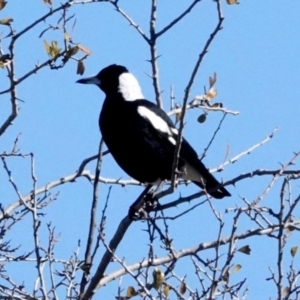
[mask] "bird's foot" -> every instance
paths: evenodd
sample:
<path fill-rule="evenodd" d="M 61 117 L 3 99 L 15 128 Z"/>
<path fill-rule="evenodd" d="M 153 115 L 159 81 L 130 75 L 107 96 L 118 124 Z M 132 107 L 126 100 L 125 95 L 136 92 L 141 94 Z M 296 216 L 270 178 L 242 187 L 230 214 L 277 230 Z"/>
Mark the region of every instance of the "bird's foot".
<path fill-rule="evenodd" d="M 139 220 L 144 219 L 148 217 L 148 213 L 154 210 L 157 206 L 158 200 L 155 196 L 155 194 L 153 191 L 149 191 L 147 194 L 142 197 L 140 197 L 130 206 L 128 214 L 129 218 L 133 220 Z"/>

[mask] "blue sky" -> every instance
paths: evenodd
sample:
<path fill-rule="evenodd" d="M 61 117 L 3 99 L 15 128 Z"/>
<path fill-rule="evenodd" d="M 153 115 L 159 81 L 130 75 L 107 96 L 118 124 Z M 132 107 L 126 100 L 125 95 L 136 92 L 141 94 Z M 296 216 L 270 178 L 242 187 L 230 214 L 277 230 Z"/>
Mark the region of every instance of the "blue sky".
<path fill-rule="evenodd" d="M 216 174 L 217 178 L 228 180 L 240 174 L 258 169 L 276 169 L 293 157 L 293 151 L 299 151 L 299 136 L 300 62 L 299 19 L 300 3 L 296 1 L 253 1 L 241 0 L 239 5 L 228 6 L 223 0 L 222 9 L 225 18 L 222 31 L 218 33 L 205 58 L 191 91 L 191 97 L 203 93 L 203 86 L 208 84 L 208 77 L 217 72 L 217 100 L 229 109 L 241 112 L 238 116 L 228 115 L 204 162 L 210 169 L 222 164 L 228 145 L 230 158 L 261 141 L 277 127 L 279 131 L 270 142 Z M 76 62 L 70 61 L 62 70 L 54 71 L 45 68 L 18 86 L 18 97 L 26 102 L 20 104 L 20 115 L 1 138 L 0 153 L 11 148 L 17 134 L 21 133 L 19 146 L 22 153 L 34 152 L 39 186 L 73 173 L 84 158 L 96 154 L 100 138 L 98 118 L 104 96 L 97 88 L 74 84 L 81 77 L 76 74 Z M 87 76 L 94 74 L 111 63 L 124 64 L 138 79 L 146 99 L 155 100 L 151 79 L 146 74 L 151 73 L 149 48 L 133 27 L 106 2 L 71 6 L 69 14 L 76 14 L 76 25 L 71 38 L 91 50 L 92 54 L 85 62 Z M 169 96 L 170 84 L 174 86 L 176 102 L 181 103 L 186 85 L 198 55 L 217 22 L 215 2 L 206 0 L 198 4 L 186 18 L 158 40 L 160 83 L 165 110 L 169 110 Z M 46 223 L 51 221 L 61 235 L 56 254 L 63 259 L 69 257 L 76 248 L 78 239 L 82 241 L 81 258 L 84 252 L 85 238 L 88 228 L 89 210 L 92 197 L 92 186 L 86 179 L 78 179 L 76 183 L 69 183 L 52 192 L 59 192 L 58 200 L 47 208 L 42 232 L 46 234 Z M 238 254 L 235 263 L 240 263 L 244 266 L 236 276 L 249 277 L 249 299 L 276 297 L 274 285 L 264 280 L 271 275 L 267 269 L 274 261 L 276 245 L 274 241 L 264 242 L 264 237 L 249 239 L 252 250 L 251 256 Z M 199 208 L 181 219 L 171 222 L 170 230 L 175 237 L 176 250 L 216 238 L 217 228 L 208 205 Z M 60 31 L 47 31 L 42 38 L 37 37 L 49 23 L 53 25 L 57 19 L 55 15 L 20 39 L 16 47 L 16 78 L 20 77 L 37 63 L 48 59 L 42 40 L 64 42 Z M 196 120 L 201 111 L 193 110 L 188 112 L 184 134 L 200 155 L 223 117 L 221 113 L 209 113 L 206 123 L 200 124 Z M 240 196 L 252 201 L 266 188 L 272 178 L 249 179 L 233 187 L 228 187 L 233 197 L 214 203 L 227 221 L 224 236 L 230 228 L 233 215 L 225 215 L 225 208 L 243 205 Z M 129 205 L 141 191 L 142 187 L 125 187 L 113 186 L 107 214 L 107 240 L 111 237 L 117 225 L 127 212 Z M 10 17 L 14 19 L 12 25 L 17 32 L 48 11 L 47 6 L 40 0 L 22 7 L 11 0 L 0 14 L 0 18 Z M 127 256 L 127 264 L 143 258 L 142 248 L 147 244 L 147 236 L 140 230 L 145 228 L 145 223 L 135 222 L 129 231 L 118 252 L 119 257 Z M 22 194 L 26 195 L 32 188 L 29 158 L 10 158 L 8 163 Z M 131 1 L 120 1 L 120 6 L 140 25 L 144 32 L 148 34 L 150 2 Z M 175 3 L 169 0 L 158 4 L 157 23 L 159 31 L 187 6 L 186 0 Z M 31 223 L 28 217 L 21 226 L 17 226 L 7 234 L 16 244 L 32 245 L 30 238 Z M 6 206 L 17 198 L 7 181 L 6 173 L 1 168 L 0 183 L 1 202 Z M 104 159 L 102 176 L 112 178 L 129 178 L 110 157 Z M 278 208 L 280 181 L 262 205 Z M 0 124 L 4 121 L 10 109 L 8 95 L 0 95 Z M 117 282 L 98 293 L 112 297 L 116 292 Z M 6 70 L 0 69 L 0 90 L 7 88 Z M 101 206 L 108 192 L 108 185 L 100 185 Z M 183 196 L 197 190 L 196 186 L 188 186 L 180 190 Z M 189 204 L 170 210 L 170 215 L 182 212 Z M 255 226 L 246 221 L 240 224 L 240 231 Z M 131 255 L 140 240 L 143 244 L 137 256 Z M 189 270 L 183 266 L 178 275 L 182 278 Z M 5 35 L 7 30 L 3 25 L 0 29 L 1 35 Z M 2 47 L 6 52 L 7 40 L 3 40 Z M 296 238 L 291 241 L 291 247 L 300 241 Z M 295 184 L 293 191 L 297 197 L 299 190 Z M 94 163 L 87 166 L 94 173 Z M 178 192 L 168 200 L 178 198 Z M 71 35 L 72 21 L 68 29 Z M 60 3 L 54 0 L 54 7 Z"/>

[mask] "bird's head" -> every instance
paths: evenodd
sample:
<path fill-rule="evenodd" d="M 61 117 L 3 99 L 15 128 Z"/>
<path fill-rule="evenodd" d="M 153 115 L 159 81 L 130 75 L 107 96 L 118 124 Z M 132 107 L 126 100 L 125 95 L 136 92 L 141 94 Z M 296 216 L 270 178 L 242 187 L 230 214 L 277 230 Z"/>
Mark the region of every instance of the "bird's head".
<path fill-rule="evenodd" d="M 98 86 L 107 96 L 112 96 L 121 95 L 125 101 L 132 101 L 144 98 L 142 94 L 141 89 L 136 78 L 128 71 L 126 67 L 119 65 L 113 64 L 103 69 L 95 76 L 90 77 L 78 80 L 77 83 L 88 84 L 94 84 Z"/>

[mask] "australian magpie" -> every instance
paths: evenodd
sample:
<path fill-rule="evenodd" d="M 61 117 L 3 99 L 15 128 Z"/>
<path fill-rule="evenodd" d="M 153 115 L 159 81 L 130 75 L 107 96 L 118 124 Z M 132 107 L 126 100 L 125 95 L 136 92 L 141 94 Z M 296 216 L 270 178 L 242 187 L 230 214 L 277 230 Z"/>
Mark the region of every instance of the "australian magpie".
<path fill-rule="evenodd" d="M 100 71 L 96 76 L 78 80 L 77 83 L 90 84 L 95 84 L 106 94 L 99 120 L 99 124 L 103 139 L 112 155 L 121 168 L 132 177 L 142 183 L 154 184 L 158 184 L 163 180 L 170 180 L 178 131 L 172 121 L 164 111 L 152 102 L 145 100 L 137 80 L 124 66 L 114 64 L 107 67 Z M 196 152 L 183 137 L 182 141 L 178 164 L 178 169 L 183 179 L 190 180 L 203 189 L 215 198 L 220 199 L 230 194 L 213 176 L 199 159 Z"/>

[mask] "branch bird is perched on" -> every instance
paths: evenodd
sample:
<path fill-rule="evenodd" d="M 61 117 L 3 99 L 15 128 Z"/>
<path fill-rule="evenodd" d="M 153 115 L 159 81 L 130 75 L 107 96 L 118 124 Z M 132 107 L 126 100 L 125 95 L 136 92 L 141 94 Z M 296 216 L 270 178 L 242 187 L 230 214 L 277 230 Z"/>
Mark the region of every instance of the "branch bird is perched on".
<path fill-rule="evenodd" d="M 143 183 L 154 184 L 158 184 L 163 180 L 170 180 L 171 178 L 174 154 L 178 131 L 171 120 L 166 113 L 155 104 L 144 99 L 141 89 L 136 79 L 124 66 L 116 65 L 110 65 L 99 72 L 96 76 L 78 80 L 77 83 L 90 84 L 96 84 L 106 95 L 106 97 L 100 114 L 99 123 L 103 139 L 112 155 L 121 168 L 133 178 Z M 178 163 L 178 169 L 183 179 L 190 180 L 203 189 L 204 189 L 213 197 L 219 199 L 231 195 L 213 176 L 199 159 L 195 151 L 183 137 Z"/>

